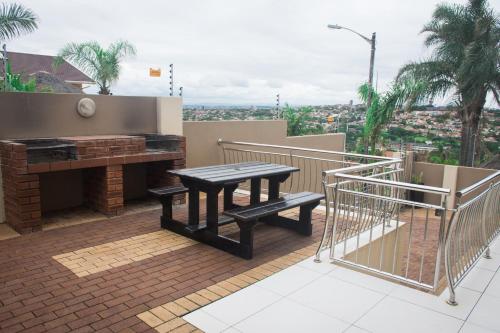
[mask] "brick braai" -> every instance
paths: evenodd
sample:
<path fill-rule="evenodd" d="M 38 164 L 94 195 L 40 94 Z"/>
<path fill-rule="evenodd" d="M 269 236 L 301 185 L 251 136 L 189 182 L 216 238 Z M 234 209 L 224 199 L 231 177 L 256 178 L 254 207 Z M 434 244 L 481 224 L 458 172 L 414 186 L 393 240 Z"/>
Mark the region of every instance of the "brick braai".
<path fill-rule="evenodd" d="M 41 230 L 40 220 L 41 216 L 40 199 L 39 178 L 37 174 L 27 174 L 27 159 L 26 146 L 22 144 L 12 143 L 2 143 L 0 147 L 1 165 L 3 182 L 6 221 L 19 232 L 24 233 L 39 230 Z"/>
<path fill-rule="evenodd" d="M 185 167 L 185 137 L 174 137 L 179 142 L 176 151 L 167 151 L 159 149 L 147 149 L 145 138 L 141 136 L 84 136 L 82 137 L 67 137 L 59 139 L 74 143 L 76 147 L 76 159 L 34 163 L 28 163 L 27 145 L 12 141 L 0 141 L 0 152 L 3 181 L 6 218 L 7 223 L 20 233 L 27 233 L 42 229 L 41 214 L 41 206 L 39 174 L 43 173 L 74 169 L 83 169 L 84 188 L 84 203 L 93 209 L 109 215 L 119 215 L 123 210 L 124 203 L 123 182 L 123 164 L 144 163 L 147 171 L 147 187 L 153 187 L 177 184 L 179 181 L 165 172 L 170 169 L 176 169 Z M 184 196 L 177 196 L 177 202 L 184 202 Z"/>
<path fill-rule="evenodd" d="M 112 165 L 106 167 L 92 168 L 84 170 L 84 192 L 86 200 L 86 204 L 90 207 L 96 210 L 109 215 L 119 215 L 123 209 L 123 174 L 122 165 Z"/>

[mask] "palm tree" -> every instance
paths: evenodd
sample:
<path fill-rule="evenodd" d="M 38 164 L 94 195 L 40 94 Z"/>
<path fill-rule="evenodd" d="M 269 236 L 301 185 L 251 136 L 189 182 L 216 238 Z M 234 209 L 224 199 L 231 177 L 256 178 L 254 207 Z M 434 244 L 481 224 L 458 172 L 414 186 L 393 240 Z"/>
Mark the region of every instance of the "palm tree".
<path fill-rule="evenodd" d="M 10 4 L 2 3 L 0 6 L 0 41 L 4 41 L 18 36 L 24 33 L 29 33 L 33 31 L 38 27 L 37 23 L 38 19 L 36 15 L 32 10 L 25 8 L 19 4 Z"/>
<path fill-rule="evenodd" d="M 478 128 L 479 122 L 488 93 L 492 93 L 498 104 L 500 104 L 500 27 L 498 14 L 490 8 L 487 0 L 469 0 L 466 5 L 456 4 L 441 4 L 436 7 L 430 22 L 425 25 L 421 32 L 427 34 L 425 41 L 426 47 L 433 47 L 431 56 L 423 61 L 410 63 L 401 68 L 397 77 L 396 81 L 406 92 L 408 98 L 413 102 L 423 101 L 431 97 L 443 97 L 451 95 L 458 109 L 462 124 L 461 137 L 460 165 L 473 166 L 474 142 L 479 134 Z"/>
<path fill-rule="evenodd" d="M 359 87 L 358 94 L 361 100 L 366 103 L 370 97 L 371 99 L 371 103 L 367 110 L 363 133 L 363 139 L 365 146 L 365 154 L 369 153 L 367 147 L 370 146 L 371 150 L 371 154 L 375 154 L 375 149 L 376 143 L 380 140 L 382 131 L 391 120 L 395 109 L 404 107 L 404 104 L 407 98 L 405 92 L 400 85 L 394 85 L 386 92 L 382 94 L 375 91 L 371 85 L 366 83 Z"/>
<path fill-rule="evenodd" d="M 111 44 L 107 49 L 103 49 L 96 41 L 81 43 L 70 43 L 63 48 L 55 59 L 54 64 L 56 67 L 66 60 L 73 63 L 94 80 L 100 88 L 99 94 L 110 95 L 110 85 L 119 78 L 120 72 L 120 62 L 126 55 L 136 55 L 135 47 L 127 41 L 118 41 Z"/>

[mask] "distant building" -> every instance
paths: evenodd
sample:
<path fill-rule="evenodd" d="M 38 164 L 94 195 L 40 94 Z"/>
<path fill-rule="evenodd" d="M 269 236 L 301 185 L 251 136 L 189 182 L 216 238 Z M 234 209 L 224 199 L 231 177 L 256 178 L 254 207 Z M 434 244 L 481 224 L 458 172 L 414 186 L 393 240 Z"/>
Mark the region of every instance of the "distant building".
<path fill-rule="evenodd" d="M 21 74 L 24 79 L 35 78 L 37 83 L 54 90 L 54 92 L 82 92 L 85 87 L 96 83 L 92 79 L 72 65 L 65 61 L 56 69 L 53 65 L 54 60 L 54 56 L 14 52 L 6 52 L 11 65 L 12 73 Z"/>

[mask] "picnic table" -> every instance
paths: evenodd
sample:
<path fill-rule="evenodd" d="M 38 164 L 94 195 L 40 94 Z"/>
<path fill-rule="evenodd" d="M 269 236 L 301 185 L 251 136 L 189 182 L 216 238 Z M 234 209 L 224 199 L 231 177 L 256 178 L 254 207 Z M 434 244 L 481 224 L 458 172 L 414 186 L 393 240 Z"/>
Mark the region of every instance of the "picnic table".
<path fill-rule="evenodd" d="M 306 192 L 291 195 L 290 200 L 280 198 L 280 185 L 288 179 L 293 172 L 301 171 L 297 167 L 255 161 L 251 162 L 175 170 L 167 171 L 171 174 L 178 176 L 184 187 L 161 189 L 149 191 L 160 198 L 166 197 L 169 201 L 162 201 L 164 212 L 162 219 L 162 227 L 191 238 L 206 243 L 223 250 L 247 258 L 251 258 L 253 249 L 253 227 L 258 220 L 271 224 L 293 229 L 306 235 L 311 235 L 311 212 L 323 196 Z M 188 221 L 187 225 L 172 218 L 171 203 L 171 198 L 174 194 L 188 192 Z M 233 195 L 240 183 L 250 180 L 250 203 L 249 210 L 238 206 L 233 202 Z M 240 242 L 219 234 L 219 226 L 237 222 L 240 229 Z M 277 212 L 301 206 L 300 221 L 278 216 Z M 206 193 L 206 221 L 200 220 L 200 192 Z M 263 179 L 268 180 L 268 200 L 261 203 L 261 184 Z M 224 190 L 223 202 L 224 214 L 219 214 L 219 193 Z"/>

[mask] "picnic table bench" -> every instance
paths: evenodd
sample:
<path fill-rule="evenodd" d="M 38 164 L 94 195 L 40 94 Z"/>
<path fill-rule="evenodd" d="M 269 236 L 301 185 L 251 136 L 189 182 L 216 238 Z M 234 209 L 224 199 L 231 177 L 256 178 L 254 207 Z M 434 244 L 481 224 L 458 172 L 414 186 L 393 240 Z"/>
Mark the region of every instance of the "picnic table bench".
<path fill-rule="evenodd" d="M 169 171 L 169 173 L 179 176 L 183 186 L 179 186 L 156 189 L 151 189 L 150 193 L 159 199 L 163 206 L 163 215 L 161 219 L 161 227 L 167 229 L 247 259 L 253 258 L 253 226 L 260 221 L 268 224 L 292 229 L 304 235 L 311 235 L 311 211 L 323 200 L 323 195 L 307 192 L 290 194 L 280 198 L 279 193 L 280 184 L 287 180 L 291 173 L 299 171 L 297 167 L 261 162 L 247 162 L 242 163 L 176 170 Z M 188 221 L 187 225 L 172 218 L 172 196 L 188 192 Z M 239 207 L 233 203 L 233 194 L 239 184 L 250 179 L 250 206 Z M 239 242 L 219 234 L 219 226 L 236 222 L 241 232 Z M 199 215 L 199 192 L 206 192 L 206 221 L 201 221 Z M 280 216 L 277 213 L 300 206 L 299 221 Z M 268 201 L 261 202 L 261 180 L 265 178 L 268 182 Z M 218 206 L 219 194 L 224 189 L 224 213 L 220 215 Z"/>

